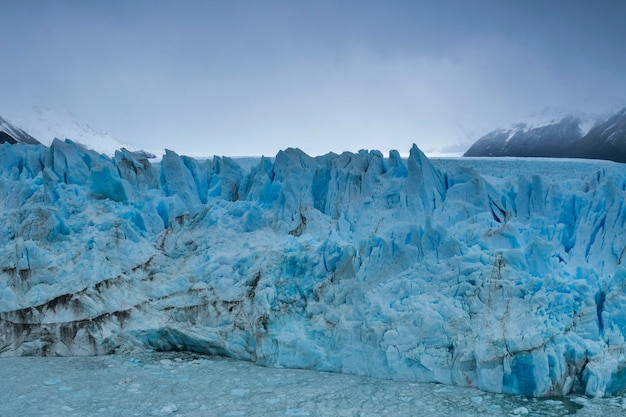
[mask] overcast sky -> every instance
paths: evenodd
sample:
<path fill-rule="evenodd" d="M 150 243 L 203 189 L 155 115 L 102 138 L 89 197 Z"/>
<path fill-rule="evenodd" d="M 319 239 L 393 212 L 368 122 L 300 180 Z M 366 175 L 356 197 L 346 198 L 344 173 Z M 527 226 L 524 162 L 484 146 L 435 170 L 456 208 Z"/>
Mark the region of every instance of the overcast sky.
<path fill-rule="evenodd" d="M 442 150 L 475 140 L 482 133 L 540 112 L 605 112 L 626 106 L 626 1 L 557 0 L 321 1 L 218 1 L 130 0 L 84 1 L 0 0 L 1 21 L 0 28 L 0 115 L 23 113 L 36 105 L 71 111 L 79 120 L 140 148 L 151 150 L 167 148 L 186 155 L 271 155 L 287 147 L 299 147 L 311 155 L 348 150 L 371 149 L 408 151 L 413 142 L 425 151 Z"/>

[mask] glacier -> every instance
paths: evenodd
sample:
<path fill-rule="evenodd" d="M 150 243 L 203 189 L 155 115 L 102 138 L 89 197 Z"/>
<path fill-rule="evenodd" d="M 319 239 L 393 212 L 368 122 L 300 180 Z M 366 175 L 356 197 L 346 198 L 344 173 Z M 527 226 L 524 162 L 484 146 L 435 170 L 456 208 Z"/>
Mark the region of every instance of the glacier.
<path fill-rule="evenodd" d="M 160 163 L 152 163 L 141 154 L 122 149 L 110 158 L 66 139 L 49 145 L 0 144 L 0 356 L 55 355 L 95 355 L 153 350 L 217 354 L 273 367 L 305 368 L 391 379 L 472 386 L 490 392 L 542 397 L 582 393 L 593 396 L 611 395 L 626 388 L 626 232 L 626 168 L 623 164 L 592 162 L 581 176 L 573 163 L 549 162 L 531 172 L 516 172 L 509 161 L 497 161 L 504 169 L 485 174 L 469 162 L 431 161 L 414 145 L 407 160 L 394 150 L 386 157 L 376 150 L 311 157 L 298 149 L 285 149 L 272 158 L 260 158 L 249 170 L 227 157 L 197 160 L 167 150 Z"/>

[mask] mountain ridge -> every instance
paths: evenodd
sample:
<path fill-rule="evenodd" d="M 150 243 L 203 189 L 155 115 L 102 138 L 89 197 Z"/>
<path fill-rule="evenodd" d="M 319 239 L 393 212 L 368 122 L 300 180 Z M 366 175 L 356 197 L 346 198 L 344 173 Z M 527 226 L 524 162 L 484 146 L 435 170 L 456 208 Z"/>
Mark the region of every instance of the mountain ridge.
<path fill-rule="evenodd" d="M 626 107 L 603 120 L 596 121 L 590 129 L 581 117 L 570 115 L 544 125 L 530 128 L 525 123 L 519 123 L 508 129 L 497 129 L 481 137 L 464 153 L 463 157 L 544 157 L 600 159 L 626 163 Z"/>
<path fill-rule="evenodd" d="M 0 116 L 0 143 L 8 143 L 12 144 L 21 143 L 32 145 L 40 144 L 40 142 L 28 133 L 22 129 L 14 125 L 14 124 Z"/>

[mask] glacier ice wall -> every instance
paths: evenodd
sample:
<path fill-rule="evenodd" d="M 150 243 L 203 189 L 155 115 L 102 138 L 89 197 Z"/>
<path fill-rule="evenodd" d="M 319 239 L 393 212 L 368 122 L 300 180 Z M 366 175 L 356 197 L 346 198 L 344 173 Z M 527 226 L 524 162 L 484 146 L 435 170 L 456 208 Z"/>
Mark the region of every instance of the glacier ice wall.
<path fill-rule="evenodd" d="M 272 160 L 264 158 L 248 172 L 228 157 L 199 161 L 168 151 L 158 165 L 122 149 L 111 158 L 89 151 L 70 141 L 56 141 L 50 146 L 0 145 L 0 355 L 93 355 L 142 349 L 181 350 L 226 355 L 270 366 L 299 367 L 403 380 L 429 381 L 478 387 L 487 391 L 543 396 L 582 392 L 596 396 L 608 395 L 626 387 L 626 232 L 626 170 L 604 166 L 585 178 L 559 178 L 555 181 L 543 175 L 513 175 L 495 182 L 462 165 L 441 172 L 414 146 L 406 163 L 395 150 L 387 157 L 376 151 L 311 157 L 296 149 L 283 150 Z"/>

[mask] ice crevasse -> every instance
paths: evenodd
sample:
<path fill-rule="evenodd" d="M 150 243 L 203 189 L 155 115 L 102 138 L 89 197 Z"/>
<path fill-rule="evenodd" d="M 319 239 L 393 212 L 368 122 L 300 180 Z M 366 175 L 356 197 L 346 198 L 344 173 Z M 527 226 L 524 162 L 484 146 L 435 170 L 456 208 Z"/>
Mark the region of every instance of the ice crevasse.
<path fill-rule="evenodd" d="M 626 388 L 626 197 L 626 171 L 606 168 L 579 180 L 552 181 L 541 175 L 515 175 L 493 182 L 462 165 L 447 171 L 437 169 L 415 145 L 406 161 L 394 150 L 386 157 L 376 150 L 311 157 L 297 149 L 288 149 L 245 170 L 234 160 L 221 157 L 200 161 L 167 151 L 160 163 L 152 164 L 140 154 L 121 149 L 112 158 L 90 151 L 71 141 L 54 141 L 50 147 L 0 144 L 0 355 L 92 355 L 148 349 L 181 350 L 226 355 L 268 366 L 307 368 L 402 380 L 427 381 L 477 387 L 488 391 L 537 396 L 564 395 L 575 391 L 595 396 L 609 395 Z"/>

